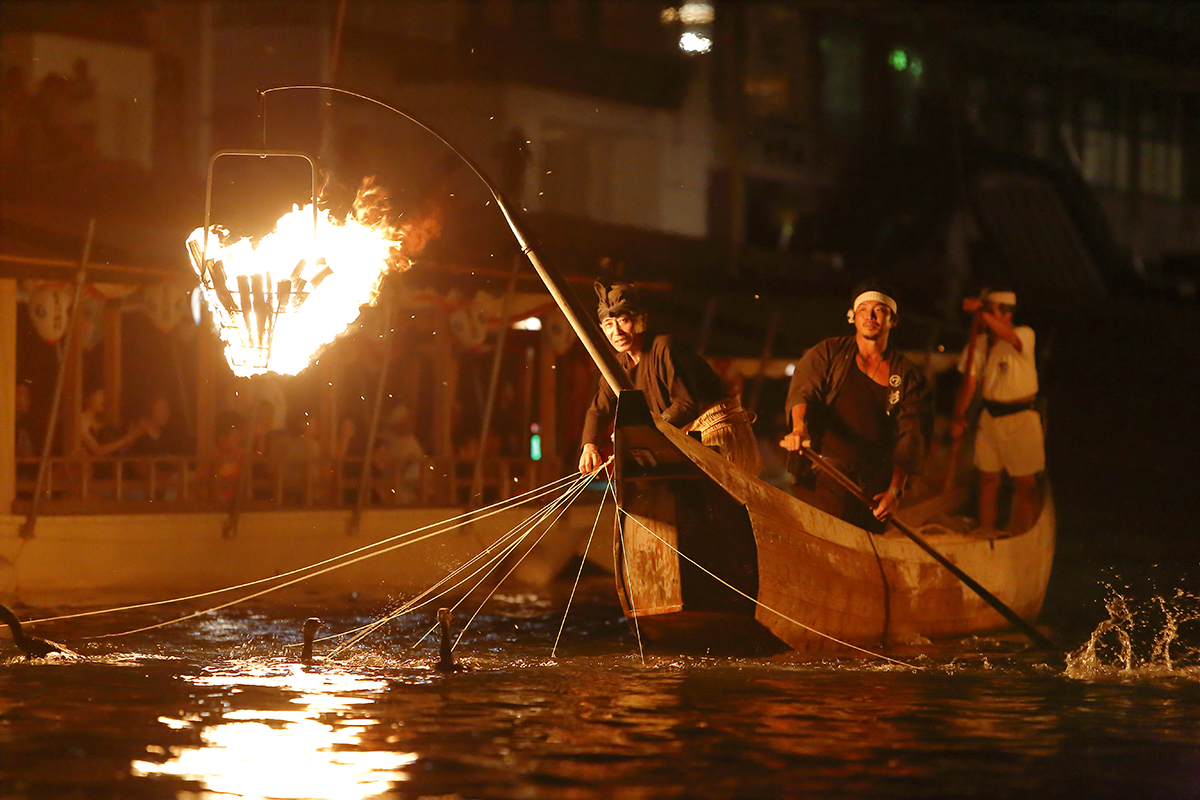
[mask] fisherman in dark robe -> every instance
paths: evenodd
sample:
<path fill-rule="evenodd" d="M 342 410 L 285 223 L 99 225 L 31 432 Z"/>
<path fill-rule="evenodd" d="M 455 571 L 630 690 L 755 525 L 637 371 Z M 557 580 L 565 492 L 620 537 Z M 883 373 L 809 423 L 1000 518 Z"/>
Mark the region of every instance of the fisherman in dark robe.
<path fill-rule="evenodd" d="M 890 291 L 870 282 L 855 289 L 848 319 L 855 327 L 855 336 L 828 338 L 806 351 L 791 378 L 785 409 L 793 427 L 780 444 L 792 453 L 809 446 L 854 480 L 876 504 L 870 509 L 824 472 L 817 470 L 815 506 L 867 530 L 882 531 L 884 522 L 897 508 L 909 477 L 920 472 L 925 450 L 922 420 L 928 409 L 926 383 L 923 373 L 888 342 L 897 321 L 897 305 Z"/>
<path fill-rule="evenodd" d="M 699 432 L 703 443 L 717 450 L 735 465 L 756 476 L 762 471 L 762 463 L 751 426 L 752 417 L 742 408 L 738 398 L 730 395 L 720 378 L 702 357 L 667 334 L 649 331 L 647 309 L 638 290 L 630 283 L 597 281 L 598 313 L 600 324 L 633 386 L 644 393 L 652 413 L 678 428 Z M 580 473 L 592 473 L 603 463 L 599 449 L 615 415 L 616 396 L 602 377 L 599 389 L 587 412 L 582 437 L 582 452 L 579 463 Z"/>

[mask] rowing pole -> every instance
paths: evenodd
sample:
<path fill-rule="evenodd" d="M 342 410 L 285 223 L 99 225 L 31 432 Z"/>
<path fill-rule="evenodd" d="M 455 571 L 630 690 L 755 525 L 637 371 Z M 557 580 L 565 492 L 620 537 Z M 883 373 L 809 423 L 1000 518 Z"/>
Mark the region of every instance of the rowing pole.
<path fill-rule="evenodd" d="M 923 538 L 893 514 L 889 521 L 902 533 L 970 588 L 994 609 L 1036 644 L 1054 653 L 1062 653 L 1061 648 L 1052 640 L 1019 615 L 933 547 Z M 874 504 L 865 491 L 848 476 L 811 448 L 802 446 L 802 452 L 818 468 L 825 472 L 867 506 L 872 509 Z"/>

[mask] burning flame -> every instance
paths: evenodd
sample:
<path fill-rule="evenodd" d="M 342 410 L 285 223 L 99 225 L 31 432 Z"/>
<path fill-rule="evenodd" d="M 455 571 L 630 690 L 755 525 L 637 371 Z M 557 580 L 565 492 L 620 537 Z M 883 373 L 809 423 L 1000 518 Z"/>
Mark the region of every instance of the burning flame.
<path fill-rule="evenodd" d="M 256 242 L 247 237 L 234 241 L 227 230 L 214 224 L 209 230 L 206 250 L 204 227 L 194 230 L 186 243 L 205 298 L 225 347 L 226 360 L 239 378 L 269 372 L 293 375 L 307 367 L 317 352 L 356 322 L 362 306 L 375 303 L 381 281 L 393 264 L 403 269 L 408 263 L 401 250 L 405 232 L 390 223 L 385 192 L 366 177 L 345 220 L 340 223 L 328 210 L 318 209 L 314 223 L 314 206 L 296 207 L 278 220 L 275 230 Z"/>

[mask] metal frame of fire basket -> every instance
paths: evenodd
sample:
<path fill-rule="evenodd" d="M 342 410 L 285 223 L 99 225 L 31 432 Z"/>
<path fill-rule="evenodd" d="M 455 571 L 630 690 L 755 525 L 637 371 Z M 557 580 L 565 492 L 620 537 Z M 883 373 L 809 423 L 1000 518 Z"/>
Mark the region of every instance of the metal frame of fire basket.
<path fill-rule="evenodd" d="M 300 157 L 310 162 L 313 174 L 314 239 L 318 220 L 316 202 L 316 165 L 312 158 L 302 152 L 269 150 L 265 148 L 267 133 L 266 94 L 278 91 L 299 89 L 324 91 L 352 96 L 380 106 L 404 118 L 431 134 L 460 158 L 485 185 L 504 217 L 522 253 L 534 268 L 557 304 L 599 368 L 602 375 L 615 393 L 634 388 L 614 355 L 602 343 L 604 339 L 595 320 L 568 289 L 560 273 L 554 267 L 543 262 L 533 250 L 528 237 L 518 224 L 516 218 L 494 183 L 485 174 L 478 165 L 444 136 L 413 115 L 371 96 L 329 85 L 306 84 L 258 88 L 264 150 L 224 150 L 216 152 L 209 160 L 206 198 L 204 243 L 201 254 L 201 280 L 212 281 L 207 262 L 207 245 L 210 227 L 212 168 L 217 159 L 224 156 L 282 157 Z M 230 515 L 224 530 L 225 536 L 234 537 L 251 466 L 252 434 L 248 436 L 238 487 L 231 504 Z M 364 477 L 360 488 L 357 506 L 351 517 L 347 533 L 356 533 L 360 523 L 366 488 L 370 450 L 370 446 L 364 460 Z M 377 397 L 369 438 L 374 438 L 379 412 L 379 397 Z M 381 374 L 380 389 L 384 382 Z"/>
<path fill-rule="evenodd" d="M 200 264 L 202 282 L 206 282 L 233 317 L 240 312 L 248 321 L 251 309 L 238 306 L 222 279 L 219 290 L 207 258 L 207 247 L 210 234 L 213 176 L 213 168 L 218 159 L 226 157 L 285 158 L 299 158 L 307 162 L 310 168 L 311 194 L 311 203 L 313 210 L 313 236 L 315 244 L 319 233 L 318 216 L 317 168 L 315 160 L 308 154 L 298 151 L 259 149 L 255 150 L 219 150 L 210 157 L 207 167 L 204 230 Z M 250 485 L 250 474 L 253 468 L 253 440 L 255 416 L 258 412 L 256 384 L 251 380 L 249 398 L 251 412 L 247 425 L 245 445 L 236 488 L 230 505 L 229 516 L 223 528 L 223 534 L 227 539 L 236 536 L 242 503 Z M 269 316 L 268 325 L 265 365 L 269 362 L 275 324 L 279 311 L 277 306 Z M 220 297 L 222 289 L 229 297 L 228 303 Z M 243 305 L 250 301 L 248 294 L 240 299 Z"/>

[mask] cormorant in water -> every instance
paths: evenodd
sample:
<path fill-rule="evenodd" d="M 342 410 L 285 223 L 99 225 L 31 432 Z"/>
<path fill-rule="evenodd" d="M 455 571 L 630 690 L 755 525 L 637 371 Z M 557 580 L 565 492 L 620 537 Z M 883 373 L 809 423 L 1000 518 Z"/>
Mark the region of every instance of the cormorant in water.
<path fill-rule="evenodd" d="M 52 653 L 60 653 L 68 656 L 77 657 L 76 653 L 61 645 L 38 637 L 27 635 L 24 631 L 21 623 L 12 611 L 0 603 L 0 619 L 9 627 L 14 643 L 23 652 L 26 659 L 43 658 Z"/>
<path fill-rule="evenodd" d="M 302 663 L 307 664 L 311 664 L 313 660 L 313 641 L 317 630 L 325 623 L 317 617 L 310 617 L 304 622 L 303 629 L 303 646 L 301 656 Z"/>
<path fill-rule="evenodd" d="M 440 652 L 440 657 L 434 668 L 442 672 L 450 672 L 461 671 L 465 668 L 453 659 L 450 629 L 450 625 L 452 618 L 449 608 L 440 608 L 437 612 L 437 620 L 441 635 Z"/>

